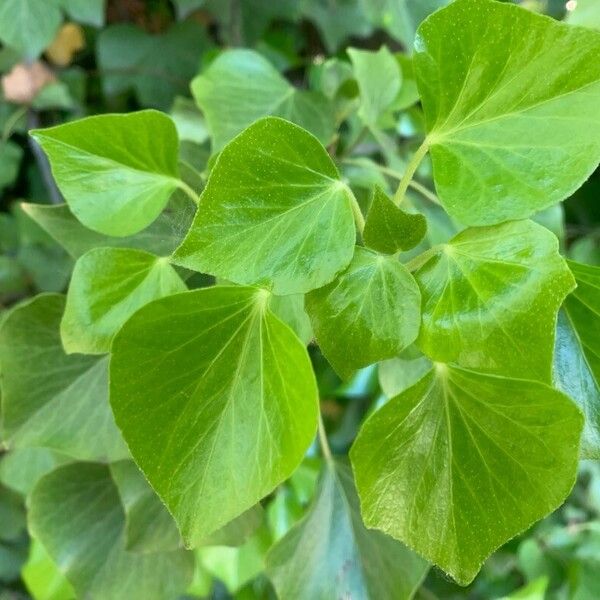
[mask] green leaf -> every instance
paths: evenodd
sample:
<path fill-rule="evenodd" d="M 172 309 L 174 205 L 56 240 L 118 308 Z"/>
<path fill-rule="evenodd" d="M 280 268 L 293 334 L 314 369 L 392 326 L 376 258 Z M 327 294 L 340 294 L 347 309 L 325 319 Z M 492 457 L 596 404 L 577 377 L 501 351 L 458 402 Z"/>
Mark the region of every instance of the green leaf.
<path fill-rule="evenodd" d="M 387 47 L 383 46 L 376 52 L 351 48 L 346 51 L 352 62 L 354 74 L 357 81 L 360 93 L 360 100 L 359 115 L 366 124 L 372 127 L 377 125 L 380 120 L 392 105 L 400 91 L 402 83 L 402 74 L 398 62 Z"/>
<path fill-rule="evenodd" d="M 40 446 L 63 452 L 79 459 L 116 459 L 127 456 L 127 450 L 115 425 L 108 401 L 108 360 L 78 355 L 69 356 L 64 353 L 60 340 L 59 325 L 65 302 L 64 297 L 56 294 L 43 294 L 20 305 L 11 312 L 0 328 L 0 363 L 2 367 L 2 401 L 3 433 L 10 447 Z"/>
<path fill-rule="evenodd" d="M 186 290 L 186 286 L 167 260 L 139 250 L 115 248 L 95 248 L 79 258 L 74 268 L 67 296 L 65 310 L 61 324 L 61 336 L 66 353 L 102 354 L 109 351 L 111 342 L 115 334 L 131 315 L 150 301 Z"/>
<path fill-rule="evenodd" d="M 415 45 L 414 63 L 428 130 L 428 139 L 437 191 L 441 201 L 451 216 L 468 225 L 483 225 L 526 217 L 571 195 L 592 174 L 600 159 L 600 119 L 598 109 L 600 98 L 600 33 L 566 25 L 510 4 L 480 0 L 458 0 L 428 18 L 419 29 Z"/>
<path fill-rule="evenodd" d="M 419 332 L 420 312 L 420 295 L 418 287 L 407 269 L 394 257 L 388 257 L 357 247 L 350 266 L 329 285 L 313 291 L 306 296 L 306 306 L 321 350 L 333 367 L 343 378 L 347 378 L 354 370 L 397 355 L 415 340 Z"/>
<path fill-rule="evenodd" d="M 250 536 L 254 534 L 263 523 L 265 513 L 260 503 L 253 506 L 234 519 L 218 530 L 206 537 L 201 543 L 202 546 L 224 546 L 237 547 L 241 546 L 247 541 Z"/>
<path fill-rule="evenodd" d="M 176 96 L 189 95 L 188 83 L 197 72 L 202 54 L 210 45 L 205 29 L 192 19 L 175 24 L 163 33 L 153 35 L 134 25 L 121 23 L 103 29 L 98 36 L 97 49 L 97 61 L 102 73 L 102 89 L 107 96 L 114 96 L 133 90 L 140 104 L 146 107 L 153 107 L 166 111 L 170 109 Z"/>
<path fill-rule="evenodd" d="M 67 456 L 45 448 L 25 447 L 14 449 L 3 455 L 0 464 L 0 481 L 6 486 L 25 496 L 31 491 L 36 483 L 43 475 L 52 470 L 57 466 L 69 460 Z"/>
<path fill-rule="evenodd" d="M 309 317 L 305 310 L 305 299 L 303 295 L 297 294 L 296 295 L 280 296 L 271 296 L 269 304 L 269 309 L 295 332 L 299 339 L 307 345 L 312 340 L 314 335 Z"/>
<path fill-rule="evenodd" d="M 270 285 L 274 293 L 283 295 L 306 292 L 329 283 L 337 273 L 348 265 L 352 257 L 355 239 L 352 205 L 354 199 L 349 189 L 340 179 L 335 165 L 317 139 L 299 127 L 279 118 L 267 117 L 251 125 L 224 148 L 212 170 L 193 224 L 188 235 L 174 255 L 176 264 L 242 284 Z"/>
<path fill-rule="evenodd" d="M 298 3 L 302 16 L 314 22 L 321 34 L 327 50 L 333 55 L 344 43 L 349 37 L 366 37 L 372 33 L 373 27 L 367 16 L 362 0 L 337 0 L 334 5 L 322 0 L 300 0 Z"/>
<path fill-rule="evenodd" d="M 408 50 L 412 49 L 416 31 L 421 22 L 430 14 L 439 8 L 447 4 L 450 0 L 362 0 L 370 20 L 377 27 L 382 28 L 396 40 L 401 42 Z"/>
<path fill-rule="evenodd" d="M 266 309 L 267 294 L 254 288 L 212 287 L 157 300 L 139 310 L 123 327 L 113 341 L 111 365 L 111 402 L 116 420 L 138 465 L 175 518 L 187 544 L 196 544 L 258 502 L 296 469 L 315 434 L 317 414 L 317 390 L 307 351 L 290 329 Z"/>
<path fill-rule="evenodd" d="M 267 556 L 267 572 L 274 584 L 280 598 L 293 598 L 297 600 L 312 600 L 316 598 L 410 599 L 426 574 L 428 564 L 398 542 L 378 531 L 366 529 L 361 519 L 358 499 L 350 470 L 347 465 L 337 462 L 325 465 L 313 503 L 304 519 L 293 528 L 272 548 Z"/>
<path fill-rule="evenodd" d="M 555 329 L 557 313 L 564 298 L 574 288 L 574 280 L 564 260 L 559 254 L 557 238 L 544 228 L 530 221 L 517 221 L 495 226 L 469 229 L 458 234 L 449 243 L 434 248 L 423 256 L 415 277 L 421 289 L 423 320 L 418 343 L 423 352 L 435 361 L 456 362 L 462 366 L 504 375 L 518 374 L 523 377 L 550 382 Z"/>
<path fill-rule="evenodd" d="M 406 356 L 405 353 L 400 357 L 393 358 L 382 362 L 378 365 L 378 371 L 379 383 L 384 394 L 387 398 L 391 398 L 399 394 L 415 384 L 419 379 L 431 370 L 431 362 L 426 356 Z"/>
<path fill-rule="evenodd" d="M 32 134 L 49 157 L 54 177 L 71 210 L 82 223 L 91 229 L 107 235 L 126 236 L 133 234 L 150 225 L 165 207 L 172 193 L 182 185 L 178 178 L 177 156 L 178 152 L 177 132 L 171 119 L 159 112 L 147 110 L 123 115 L 100 115 L 42 130 L 34 130 Z"/>
<path fill-rule="evenodd" d="M 106 0 L 59 0 L 64 11 L 68 14 L 70 18 L 80 23 L 90 25 L 99 28 L 103 26 L 105 21 L 105 6 Z"/>
<path fill-rule="evenodd" d="M 554 379 L 556 387 L 571 397 L 581 409 L 585 417 L 585 423 L 582 444 L 582 458 L 600 458 L 600 268 L 569 261 L 569 267 L 576 279 L 577 287 L 567 298 L 559 317 L 556 339 L 554 367 Z"/>
<path fill-rule="evenodd" d="M 489 375 L 438 363 L 435 369 L 408 390 L 390 401 L 368 419 L 355 441 L 351 454 L 365 525 L 380 529 L 402 541 L 449 574 L 463 586 L 474 578 L 485 559 L 498 547 L 558 507 L 569 493 L 575 481 L 582 421 L 581 413 L 569 398 L 542 383 Z"/>
<path fill-rule="evenodd" d="M 147 553 L 175 550 L 182 547 L 182 542 L 174 520 L 133 462 L 129 461 L 120 461 L 110 466 L 112 478 L 117 486 L 126 517 L 125 536 L 125 546 L 128 551 Z"/>
<path fill-rule="evenodd" d="M 213 152 L 220 151 L 232 138 L 261 117 L 273 115 L 285 118 L 310 131 L 325 145 L 332 139 L 334 126 L 333 110 L 327 99 L 320 94 L 295 89 L 265 58 L 255 51 L 246 49 L 233 49 L 225 51 L 216 58 L 204 72 L 192 81 L 191 88 L 195 99 L 205 116 L 212 138 Z"/>
<path fill-rule="evenodd" d="M 27 562 L 23 567 L 21 572 L 22 578 L 31 596 L 36 600 L 72 600 L 75 596 L 74 590 L 68 581 L 60 572 L 39 541 L 33 539 L 31 544 L 29 556 Z"/>
<path fill-rule="evenodd" d="M 78 258 L 93 248 L 102 247 L 125 247 L 148 251 L 161 256 L 170 255 L 180 243 L 192 221 L 195 210 L 190 199 L 179 197 L 174 195 L 166 209 L 144 230 L 131 236 L 121 237 L 106 236 L 87 228 L 80 223 L 65 204 L 55 205 L 21 203 L 22 210 L 60 244 L 64 247 L 71 256 Z"/>
<path fill-rule="evenodd" d="M 33 491 L 30 498 L 29 525 L 33 536 L 41 542 L 54 562 L 72 584 L 78 596 L 103 600 L 122 598 L 130 600 L 169 600 L 185 590 L 193 576 L 193 554 L 183 550 L 143 554 L 126 551 L 125 546 L 125 516 L 119 495 L 108 466 L 91 463 L 74 463 L 59 468 L 43 477 Z"/>
<path fill-rule="evenodd" d="M 45 48 L 50 45 L 62 21 L 58 0 L 1 0 L 0 5 L 0 41 L 18 52 L 22 58 L 31 60 L 37 58 Z"/>
<path fill-rule="evenodd" d="M 10 141 L 2 141 L 0 144 L 0 190 L 10 185 L 12 185 L 17 177 L 21 160 L 23 156 L 23 151 L 21 147 Z"/>
<path fill-rule="evenodd" d="M 388 254 L 394 254 L 400 251 L 410 250 L 422 240 L 427 230 L 427 220 L 423 215 L 407 213 L 397 206 L 392 201 L 378 185 L 374 190 L 372 199 L 367 216 L 363 235 L 364 243 L 374 250 Z"/>

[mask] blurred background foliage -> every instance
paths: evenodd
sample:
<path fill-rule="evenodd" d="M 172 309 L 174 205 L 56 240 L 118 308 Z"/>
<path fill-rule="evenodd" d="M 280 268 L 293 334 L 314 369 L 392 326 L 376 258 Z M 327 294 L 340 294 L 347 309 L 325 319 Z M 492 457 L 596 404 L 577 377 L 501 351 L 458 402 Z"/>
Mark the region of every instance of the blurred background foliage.
<path fill-rule="evenodd" d="M 372 165 L 383 156 L 390 170 L 402 171 L 404 158 L 423 134 L 423 120 L 410 74 L 410 50 L 419 21 L 446 2 L 439 0 L 0 0 L 0 322 L 9 307 L 39 292 L 65 291 L 74 261 L 73 255 L 22 208 L 21 202 L 48 205 L 62 202 L 42 152 L 27 135 L 28 128 L 51 126 L 88 115 L 153 107 L 172 115 L 181 138 L 181 161 L 201 182 L 210 166 L 211 147 L 207 122 L 191 98 L 190 81 L 208 68 L 224 48 L 243 47 L 256 50 L 295 87 L 318 95 L 331 112 L 330 150 L 344 168 L 344 175 L 363 201 L 375 182 L 389 188 L 383 172 Z M 465 598 L 600 599 L 600 463 L 584 461 L 576 487 L 566 505 L 495 553 L 469 588 L 458 587 L 436 570 L 431 570 L 416 597 L 421 600 Z M 263 572 L 266 551 L 305 513 L 315 486 L 319 459 L 316 451 L 290 480 L 263 503 L 263 510 L 232 535 L 196 551 L 196 573 L 186 597 L 205 598 L 274 598 L 274 592 Z M 25 500 L 36 478 L 69 458 L 49 450 L 32 448 L 2 453 L 0 457 L 0 598 L 72 599 L 73 591 L 38 544 L 27 534 Z M 409 355 L 357 373 L 351 381 L 342 384 L 315 348 L 311 348 L 320 386 L 323 412 L 334 452 L 346 453 L 362 419 L 377 403 L 408 386 L 420 367 Z M 345 49 L 351 47 L 376 50 L 385 45 L 395 54 L 405 76 L 393 110 L 380 125 L 380 133 L 365 130 L 355 116 L 360 87 Z M 537 217 L 558 235 L 566 254 L 578 261 L 600 265 L 600 176 L 598 171 L 571 199 Z M 600 28 L 600 0 L 523 0 L 524 7 L 581 25 Z M 416 195 L 410 198 L 429 218 L 428 244 L 443 241 L 457 230 L 441 210 Z M 184 213 L 169 222 L 174 232 L 184 233 L 189 215 Z M 418 175 L 431 187 L 426 164 Z"/>

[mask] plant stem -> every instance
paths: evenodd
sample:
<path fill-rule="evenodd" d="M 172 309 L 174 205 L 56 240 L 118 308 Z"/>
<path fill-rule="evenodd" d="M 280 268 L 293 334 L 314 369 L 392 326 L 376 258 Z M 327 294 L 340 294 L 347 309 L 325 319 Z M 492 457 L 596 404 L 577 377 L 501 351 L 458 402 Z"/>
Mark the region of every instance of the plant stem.
<path fill-rule="evenodd" d="M 197 206 L 199 202 L 199 197 L 197 193 L 188 185 L 182 180 L 177 180 L 177 185 L 187 196 L 191 198 Z"/>
<path fill-rule="evenodd" d="M 441 205 L 440 201 L 433 191 L 430 190 L 425 186 L 416 181 L 412 180 L 409 183 L 409 187 L 413 189 L 432 202 L 438 205 Z M 385 166 L 374 163 L 372 166 L 382 173 L 400 181 L 404 175 L 395 170 Z M 341 162 L 349 164 L 353 164 L 359 166 L 364 166 L 360 159 L 344 158 Z"/>
<path fill-rule="evenodd" d="M 394 196 L 394 201 L 396 205 L 400 205 L 404 198 L 406 191 L 410 184 L 417 169 L 427 152 L 429 147 L 429 141 L 426 137 L 421 145 L 417 150 L 409 162 L 405 172 L 401 180 Z"/>
<path fill-rule="evenodd" d="M 362 235 L 364 230 L 365 224 L 365 219 L 363 215 L 359 204 L 356 198 L 348 186 L 347 191 L 350 198 L 354 218 L 356 226 L 360 234 Z"/>
<path fill-rule="evenodd" d="M 319 410 L 318 417 L 318 436 L 322 454 L 325 460 L 329 463 L 333 463 L 333 456 L 329 444 L 327 440 L 326 432 L 321 413 Z"/>

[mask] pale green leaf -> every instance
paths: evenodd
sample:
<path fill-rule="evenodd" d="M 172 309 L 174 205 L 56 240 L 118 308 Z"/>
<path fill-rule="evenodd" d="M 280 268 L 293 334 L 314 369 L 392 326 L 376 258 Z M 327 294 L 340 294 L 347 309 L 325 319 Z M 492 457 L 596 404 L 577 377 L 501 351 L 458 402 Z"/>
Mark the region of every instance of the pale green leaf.
<path fill-rule="evenodd" d="M 183 550 L 142 554 L 125 550 L 125 535 L 126 519 L 119 495 L 108 466 L 92 463 L 74 463 L 59 468 L 43 477 L 34 489 L 30 497 L 29 526 L 34 537 L 41 542 L 51 558 L 73 586 L 78 597 L 102 600 L 170 600 L 183 592 L 191 581 L 193 573 L 193 554 Z"/>
<path fill-rule="evenodd" d="M 182 240 L 192 221 L 195 209 L 190 199 L 180 197 L 176 194 L 172 198 L 167 207 L 146 229 L 131 236 L 123 237 L 116 237 L 104 235 L 87 228 L 78 221 L 66 204 L 53 205 L 21 203 L 22 210 L 60 244 L 64 247 L 71 256 L 78 258 L 93 248 L 102 247 L 115 247 L 139 249 L 163 256 L 170 255 Z"/>
<path fill-rule="evenodd" d="M 497 374 L 517 374 L 521 377 L 550 382 L 556 316 L 564 298 L 574 287 L 574 280 L 564 260 L 558 253 L 558 242 L 555 236 L 541 226 L 529 221 L 515 221 L 496 226 L 468 229 L 458 234 L 448 243 L 434 248 L 420 259 L 421 265 L 414 275 L 421 289 L 423 318 L 418 344 L 424 353 L 435 361 L 456 362 L 465 368 L 474 368 Z"/>
<path fill-rule="evenodd" d="M 585 416 L 585 423 L 582 442 L 582 458 L 600 458 L 600 268 L 569 261 L 569 266 L 577 281 L 577 288 L 566 299 L 563 310 L 559 315 L 556 339 L 554 366 L 554 379 L 556 387 L 568 395 L 578 404 Z"/>
<path fill-rule="evenodd" d="M 296 600 L 312 600 L 316 598 L 354 598 L 379 600 L 385 598 L 410 599 L 426 574 L 429 565 L 404 546 L 381 532 L 367 529 L 362 522 L 358 499 L 350 470 L 344 463 L 325 464 L 313 503 L 304 519 L 293 528 L 272 548 L 267 556 L 267 572 L 274 584 L 280 598 L 292 598 Z"/>
<path fill-rule="evenodd" d="M 596 29 L 600 29 L 600 6 L 596 0 L 576 0 L 574 8 L 569 10 L 566 20 L 569 24 L 584 26 Z"/>
<path fill-rule="evenodd" d="M 96 27 L 102 27 L 105 21 L 105 8 L 106 0 L 58 0 L 64 10 L 70 18 L 80 23 L 90 25 Z"/>
<path fill-rule="evenodd" d="M 426 119 L 435 183 L 440 200 L 451 215 L 467 225 L 482 225 L 526 217 L 571 195 L 592 174 L 600 159 L 600 60 L 600 32 L 569 26 L 513 5 L 485 0 L 458 0 L 428 18 L 419 29 L 415 44 L 414 64 Z"/>
<path fill-rule="evenodd" d="M 61 323 L 61 336 L 66 353 L 102 354 L 109 351 L 111 342 L 115 334 L 131 315 L 150 301 L 186 290 L 186 286 L 167 260 L 140 250 L 116 248 L 97 248 L 91 250 L 79 258 L 74 268 L 67 296 L 65 310 Z"/>
<path fill-rule="evenodd" d="M 195 99 L 205 116 L 212 138 L 213 152 L 221 150 L 226 143 L 259 118 L 271 115 L 282 117 L 296 123 L 311 132 L 324 144 L 329 142 L 333 134 L 334 119 L 332 109 L 327 99 L 319 94 L 295 89 L 265 58 L 255 51 L 247 49 L 233 49 L 225 51 L 214 60 L 206 70 L 192 81 L 191 88 Z"/>
<path fill-rule="evenodd" d="M 381 362 L 378 367 L 378 373 L 379 383 L 384 394 L 387 398 L 391 398 L 403 392 L 414 384 L 423 376 L 431 370 L 431 362 L 426 356 L 405 357 L 403 352 L 403 356 L 394 358 Z"/>
<path fill-rule="evenodd" d="M 62 19 L 58 0 L 1 0 L 0 5 L 0 41 L 18 52 L 22 58 L 31 60 L 37 58 L 45 48 L 50 45 L 61 23 Z"/>
<path fill-rule="evenodd" d="M 297 294 L 296 295 L 280 296 L 270 296 L 269 307 L 271 311 L 294 331 L 300 340 L 307 344 L 313 339 L 314 335 L 309 317 L 305 309 L 305 299 L 303 295 Z"/>
<path fill-rule="evenodd" d="M 120 461 L 110 465 L 112 477 L 117 487 L 125 513 L 125 546 L 128 551 L 147 553 L 175 550 L 182 547 L 182 542 L 174 520 L 133 462 L 129 461 Z"/>
<path fill-rule="evenodd" d="M 360 93 L 360 100 L 359 115 L 368 126 L 376 126 L 387 110 L 391 107 L 400 91 L 402 83 L 402 74 L 399 64 L 394 56 L 387 47 L 383 46 L 376 52 L 351 48 L 346 51 L 352 62 L 354 74 L 357 81 Z"/>
<path fill-rule="evenodd" d="M 447 4 L 450 0 L 361 0 L 371 21 L 377 27 L 382 28 L 411 51 L 417 29 L 420 24 L 430 13 Z"/>
<path fill-rule="evenodd" d="M 174 255 L 175 262 L 187 268 L 207 273 L 241 284 L 258 284 L 270 286 L 275 294 L 302 293 L 329 283 L 351 261 L 355 239 L 352 205 L 354 199 L 349 189 L 340 179 L 334 163 L 316 138 L 292 123 L 273 117 L 267 117 L 251 125 L 224 148 L 212 170 L 193 224 L 188 235 Z"/>
<path fill-rule="evenodd" d="M 378 528 L 402 541 L 449 574 L 461 584 L 466 585 L 474 578 L 485 559 L 498 547 L 558 507 L 569 493 L 575 481 L 582 421 L 580 412 L 567 396 L 541 383 L 489 375 L 438 363 L 436 368 L 405 392 L 391 400 L 369 418 L 358 435 L 351 452 L 363 517 L 367 526 Z"/>
<path fill-rule="evenodd" d="M 0 464 L 0 482 L 10 488 L 25 496 L 30 492 L 39 478 L 59 465 L 70 460 L 67 456 L 46 448 L 36 447 L 24 447 L 14 449 L 3 455 Z"/>
<path fill-rule="evenodd" d="M 196 544 L 255 504 L 291 474 L 299 464 L 316 431 L 317 389 L 306 349 L 289 328 L 266 309 L 266 292 L 252 288 L 213 287 L 176 295 L 155 301 L 139 310 L 123 327 L 113 341 L 111 365 L 111 402 L 115 416 L 134 458 L 155 490 L 174 516 L 187 543 Z"/>
<path fill-rule="evenodd" d="M 65 303 L 64 297 L 56 294 L 43 294 L 18 306 L 7 317 L 0 330 L 0 363 L 2 367 L 2 401 L 3 433 L 10 447 L 18 448 L 28 446 L 50 448 L 80 459 L 116 459 L 127 456 L 127 451 L 115 424 L 108 402 L 108 359 L 77 355 L 69 356 L 64 353 L 60 339 L 59 326 Z"/>
<path fill-rule="evenodd" d="M 394 254 L 400 251 L 410 250 L 422 240 L 427 230 L 427 220 L 423 215 L 407 213 L 394 204 L 394 203 L 378 185 L 374 190 L 363 233 L 363 238 L 366 245 L 374 250 L 388 254 Z"/>
<path fill-rule="evenodd" d="M 178 147 L 177 133 L 172 120 L 160 112 L 147 110 L 123 115 L 100 115 L 42 130 L 34 130 L 32 134 L 48 155 L 55 179 L 71 210 L 84 225 L 105 235 L 124 236 L 134 234 L 152 223 L 165 207 L 171 195 L 179 185 L 177 161 Z"/>
<path fill-rule="evenodd" d="M 307 311 L 311 319 L 317 340 L 324 355 L 339 374 L 346 379 L 354 370 L 381 360 L 396 356 L 416 339 L 419 331 L 420 313 L 420 293 L 415 281 L 405 267 L 394 257 L 379 255 L 358 246 L 349 267 L 329 285 L 313 291 L 306 296 Z"/>

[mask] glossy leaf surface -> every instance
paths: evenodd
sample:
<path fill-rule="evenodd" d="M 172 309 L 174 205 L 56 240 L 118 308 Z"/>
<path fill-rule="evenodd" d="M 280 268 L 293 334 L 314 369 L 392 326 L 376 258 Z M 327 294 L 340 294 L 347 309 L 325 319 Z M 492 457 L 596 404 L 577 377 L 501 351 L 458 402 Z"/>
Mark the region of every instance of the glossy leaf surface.
<path fill-rule="evenodd" d="M 187 543 L 196 543 L 252 506 L 290 475 L 300 462 L 316 431 L 317 389 L 306 350 L 290 329 L 267 310 L 265 292 L 253 288 L 215 287 L 176 295 L 156 301 L 142 308 L 124 326 L 113 341 L 111 367 L 111 402 L 115 416 L 134 458 L 151 484 L 174 516 Z"/>
<path fill-rule="evenodd" d="M 517 221 L 496 226 L 468 229 L 455 236 L 449 243 L 433 249 L 415 274 L 423 299 L 423 321 L 418 342 L 424 353 L 434 360 L 457 363 L 464 367 L 481 369 L 496 374 L 517 374 L 521 377 L 550 382 L 556 316 L 563 299 L 574 288 L 574 280 L 564 260 L 560 257 L 556 237 L 544 228 L 530 221 Z"/>
<path fill-rule="evenodd" d="M 588 178 L 600 160 L 600 118 L 597 108 L 600 101 L 600 33 L 559 23 L 511 4 L 480 0 L 458 0 L 428 18 L 419 28 L 415 44 L 414 64 L 429 133 L 428 138 L 438 196 L 452 217 L 467 225 L 483 225 L 526 217 L 569 196 Z"/>
<path fill-rule="evenodd" d="M 437 367 L 412 387 L 387 403 L 365 423 L 354 444 L 351 454 L 364 521 L 368 527 L 375 527 L 401 540 L 464 585 L 474 578 L 485 559 L 499 546 L 560 505 L 570 491 L 576 475 L 582 419 L 580 412 L 568 397 L 541 383 L 488 375 L 438 363 Z"/>
<path fill-rule="evenodd" d="M 363 524 L 359 508 L 359 503 L 350 469 L 342 462 L 324 465 L 313 503 L 306 516 L 271 549 L 267 557 L 267 571 L 274 584 L 280 598 L 294 598 L 298 600 L 311 600 L 315 598 L 354 598 L 369 599 L 394 598 L 399 600 L 411 598 L 428 569 L 427 563 L 398 542 L 378 531 L 367 529 Z"/>
<path fill-rule="evenodd" d="M 56 181 L 74 215 L 89 228 L 106 235 L 123 236 L 134 234 L 152 223 L 165 207 L 172 193 L 179 186 L 177 160 L 178 146 L 177 133 L 173 122 L 165 115 L 156 111 L 142 111 L 123 115 L 100 115 L 42 130 L 34 130 L 32 134 L 48 155 Z"/>
<path fill-rule="evenodd" d="M 152 300 L 187 290 L 186 286 L 167 260 L 139 250 L 115 248 L 98 248 L 89 251 L 78 260 L 73 271 L 67 297 L 65 310 L 61 323 L 61 335 L 64 348 L 68 353 L 101 354 L 109 351 L 113 336 L 134 312 Z"/>
<path fill-rule="evenodd" d="M 340 375 L 347 377 L 356 369 L 384 359 L 396 356 L 416 339 L 419 331 L 420 315 L 420 295 L 418 287 L 407 269 L 394 257 L 379 255 L 358 246 L 349 267 L 330 284 L 306 295 L 306 306 L 320 347 L 325 356 Z"/>
<path fill-rule="evenodd" d="M 351 192 L 340 180 L 336 167 L 317 139 L 302 129 L 282 119 L 267 117 L 251 125 L 224 148 L 211 172 L 207 185 L 201 197 L 200 206 L 190 232 L 174 256 L 176 263 L 188 268 L 207 273 L 241 284 L 256 284 L 270 286 L 275 294 L 291 294 L 305 292 L 328 284 L 351 260 L 355 239 Z"/>

